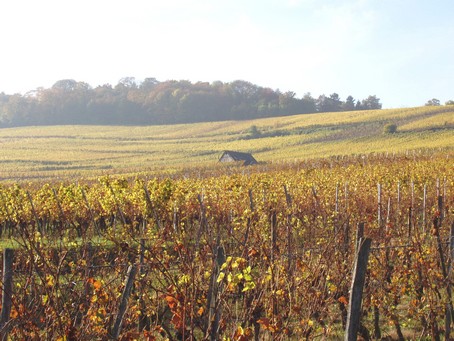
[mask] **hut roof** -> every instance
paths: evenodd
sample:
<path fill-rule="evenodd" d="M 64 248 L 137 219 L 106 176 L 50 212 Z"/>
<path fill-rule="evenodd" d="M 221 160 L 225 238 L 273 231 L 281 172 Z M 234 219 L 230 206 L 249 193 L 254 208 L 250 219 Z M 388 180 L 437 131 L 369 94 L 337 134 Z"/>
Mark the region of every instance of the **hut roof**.
<path fill-rule="evenodd" d="M 253 156 L 249 153 L 240 152 L 234 151 L 230 151 L 226 151 L 225 150 L 219 160 L 220 162 L 237 161 L 243 161 L 243 165 L 249 165 L 256 164 L 258 163 Z"/>

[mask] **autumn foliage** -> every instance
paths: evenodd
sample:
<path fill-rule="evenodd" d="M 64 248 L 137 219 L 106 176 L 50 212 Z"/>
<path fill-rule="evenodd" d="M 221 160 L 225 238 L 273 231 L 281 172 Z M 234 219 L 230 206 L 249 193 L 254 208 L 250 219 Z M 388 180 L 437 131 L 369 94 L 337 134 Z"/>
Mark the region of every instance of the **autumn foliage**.
<path fill-rule="evenodd" d="M 373 240 L 364 296 L 361 332 L 365 335 L 397 335 L 414 331 L 411 335 L 440 336 L 444 331 L 444 317 L 451 298 L 447 292 L 452 279 L 442 269 L 451 265 L 448 240 L 453 222 L 454 191 L 452 153 L 440 153 L 432 156 L 357 157 L 335 160 L 318 160 L 311 163 L 274 166 L 264 172 L 263 167 L 201 177 L 141 178 L 132 179 L 105 177 L 91 183 L 4 184 L 0 186 L 0 222 L 2 238 L 15 244 L 13 303 L 11 318 L 5 327 L 14 339 L 43 339 L 70 340 L 107 339 L 118 310 L 128 266 L 134 264 L 139 268 L 122 325 L 121 339 L 164 340 L 220 340 L 309 339 L 323 336 L 337 338 L 342 336 L 345 323 L 358 223 L 365 222 L 365 234 Z"/>

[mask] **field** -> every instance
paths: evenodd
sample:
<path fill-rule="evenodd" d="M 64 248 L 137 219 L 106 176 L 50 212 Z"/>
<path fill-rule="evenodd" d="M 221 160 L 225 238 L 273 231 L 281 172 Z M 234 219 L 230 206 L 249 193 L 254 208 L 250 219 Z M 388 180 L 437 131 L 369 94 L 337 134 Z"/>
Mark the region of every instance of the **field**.
<path fill-rule="evenodd" d="M 1 130 L 3 180 L 0 184 L 0 239 L 4 252 L 4 265 L 11 254 L 11 269 L 3 271 L 0 337 L 7 333 L 12 340 L 107 340 L 336 340 L 344 338 L 356 252 L 366 236 L 372 240 L 364 288 L 359 333 L 365 339 L 410 339 L 427 340 L 453 337 L 452 276 L 454 225 L 453 115 L 449 107 L 440 107 L 296 116 L 275 119 L 154 127 L 36 127 Z M 252 152 L 261 164 L 249 167 L 219 165 L 216 160 L 224 148 Z M 383 128 L 388 123 L 398 124 L 398 133 L 384 136 Z M 251 137 L 251 126 L 256 126 L 260 133 Z"/>
<path fill-rule="evenodd" d="M 70 126 L 13 128 L 0 130 L 0 144 L 2 151 L 0 158 L 1 180 L 25 180 L 46 179 L 95 178 L 100 175 L 112 174 L 163 173 L 169 174 L 193 167 L 215 167 L 223 150 L 251 151 L 257 160 L 264 163 L 301 160 L 342 155 L 404 152 L 409 150 L 449 148 L 454 147 L 454 107 L 442 107 L 433 107 L 313 114 L 245 121 L 232 121 L 183 125 L 142 127 L 136 126 Z M 391 135 L 383 135 L 383 128 L 388 122 L 398 125 L 398 133 Z M 255 125 L 262 135 L 251 137 L 249 131 Z"/>

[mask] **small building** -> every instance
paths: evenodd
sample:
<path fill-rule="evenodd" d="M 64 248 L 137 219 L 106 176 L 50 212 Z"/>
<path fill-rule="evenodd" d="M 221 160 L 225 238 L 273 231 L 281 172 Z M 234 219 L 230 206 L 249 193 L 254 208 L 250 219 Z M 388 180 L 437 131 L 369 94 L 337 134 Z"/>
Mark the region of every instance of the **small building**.
<path fill-rule="evenodd" d="M 242 162 L 244 166 L 256 164 L 258 163 L 255 159 L 250 153 L 246 153 L 233 151 L 224 151 L 219 160 L 219 162 Z"/>

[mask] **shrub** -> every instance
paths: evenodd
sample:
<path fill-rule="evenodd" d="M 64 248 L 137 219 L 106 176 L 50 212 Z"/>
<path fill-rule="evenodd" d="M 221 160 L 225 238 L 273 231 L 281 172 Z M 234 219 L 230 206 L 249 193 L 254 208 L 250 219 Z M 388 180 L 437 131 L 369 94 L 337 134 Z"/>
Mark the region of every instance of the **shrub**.
<path fill-rule="evenodd" d="M 257 138 L 261 137 L 261 133 L 257 127 L 258 126 L 252 125 L 248 130 L 248 137 L 251 138 Z"/>
<path fill-rule="evenodd" d="M 391 123 L 384 125 L 383 133 L 386 134 L 393 134 L 397 132 L 397 125 L 392 123 Z"/>

